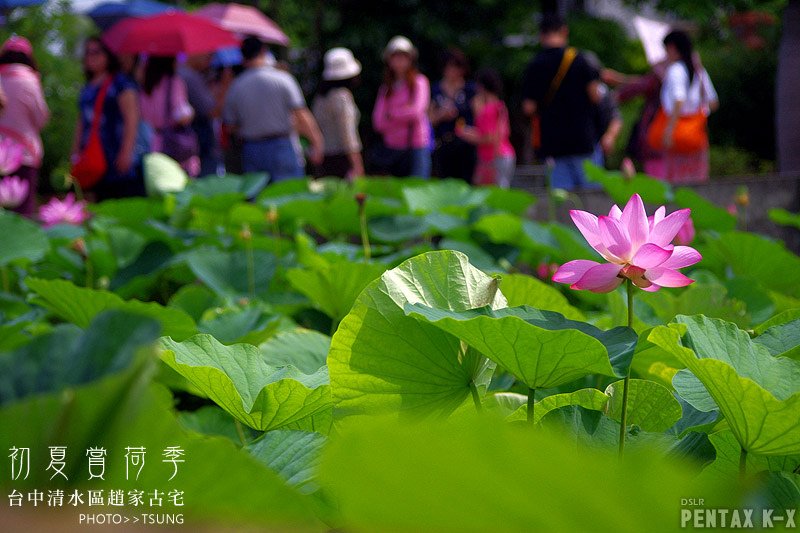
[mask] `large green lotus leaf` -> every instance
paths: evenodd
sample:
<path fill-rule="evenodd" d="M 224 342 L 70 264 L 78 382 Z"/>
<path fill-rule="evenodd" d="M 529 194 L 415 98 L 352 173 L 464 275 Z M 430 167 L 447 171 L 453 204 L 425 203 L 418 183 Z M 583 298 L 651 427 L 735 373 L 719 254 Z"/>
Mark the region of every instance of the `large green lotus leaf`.
<path fill-rule="evenodd" d="M 209 308 L 216 307 L 224 303 L 213 291 L 204 286 L 198 285 L 184 285 L 174 293 L 168 302 L 167 306 L 183 310 L 198 322 L 202 319 L 204 314 Z"/>
<path fill-rule="evenodd" d="M 641 173 L 636 174 L 631 178 L 625 178 L 619 171 L 608 171 L 587 161 L 583 165 L 589 180 L 600 184 L 616 204 L 622 205 L 626 203 L 634 193 L 638 193 L 647 204 L 664 205 L 672 199 L 672 193 L 670 185 L 666 181 L 656 179 Z"/>
<path fill-rule="evenodd" d="M 269 177 L 265 174 L 248 174 L 243 176 L 228 175 L 223 177 L 210 176 L 200 180 L 191 180 L 184 191 L 178 194 L 179 198 L 196 196 L 207 198 L 212 198 L 219 195 L 234 194 L 238 194 L 245 198 L 249 198 L 255 196 L 266 184 Z"/>
<path fill-rule="evenodd" d="M 627 421 L 628 425 L 635 425 L 645 431 L 654 432 L 664 432 L 675 424 L 681 417 L 682 411 L 679 403 L 668 389 L 655 382 L 631 378 L 629 386 Z M 576 406 L 595 411 L 600 411 L 619 423 L 621 419 L 622 391 L 623 381 L 618 381 L 607 386 L 605 393 L 597 389 L 582 389 L 568 393 L 554 394 L 543 398 L 534 404 L 534 421 L 538 422 L 551 411 L 569 406 Z M 506 419 L 510 421 L 527 420 L 527 405 L 521 405 Z"/>
<path fill-rule="evenodd" d="M 29 321 L 15 321 L 11 323 L 0 325 L 0 352 L 12 351 L 30 341 L 30 335 L 25 331 L 32 323 Z"/>
<path fill-rule="evenodd" d="M 557 222 L 553 222 L 545 226 L 553 236 L 557 243 L 557 251 L 551 256 L 551 260 L 556 260 L 567 262 L 576 259 L 585 259 L 598 261 L 600 258 L 599 254 L 588 244 L 583 236 L 573 227 L 566 226 Z"/>
<path fill-rule="evenodd" d="M 675 322 L 685 326 L 687 330 L 681 344 L 693 350 L 700 359 L 709 358 L 720 360 L 733 367 L 740 376 L 753 380 L 781 401 L 800 391 L 800 364 L 791 360 L 774 358 L 764 346 L 752 340 L 748 334 L 733 324 L 717 319 L 701 316 L 677 316 Z M 684 358 L 680 360 L 689 367 Z"/>
<path fill-rule="evenodd" d="M 224 344 L 244 343 L 257 345 L 269 338 L 280 328 L 282 323 L 281 316 L 266 313 L 256 305 L 242 308 L 238 307 L 211 311 L 205 314 L 213 315 L 198 323 L 198 331 L 202 333 L 208 333 Z"/>
<path fill-rule="evenodd" d="M 273 367 L 267 363 L 258 348 L 244 344 L 224 346 L 209 335 L 200 334 L 180 343 L 166 337 L 161 339 L 163 360 L 239 421 L 257 430 L 265 431 L 278 428 L 312 415 L 330 406 L 331 400 L 327 370 L 323 367 L 313 374 L 304 374 L 293 366 Z"/>
<path fill-rule="evenodd" d="M 487 235 L 491 242 L 498 244 L 509 244 L 524 249 L 536 250 L 555 255 L 559 254 L 559 243 L 548 226 L 507 213 L 496 213 L 483 216 L 472 226 L 475 230 Z"/>
<path fill-rule="evenodd" d="M 192 431 L 208 435 L 223 436 L 240 446 L 245 446 L 262 434 L 240 423 L 227 412 L 215 405 L 206 405 L 194 411 L 178 411 L 178 418 L 182 426 Z"/>
<path fill-rule="evenodd" d="M 555 288 L 533 277 L 522 274 L 503 274 L 501 278 L 501 291 L 507 299 L 509 307 L 517 307 L 525 305 L 543 310 L 557 312 L 572 320 L 586 320 L 581 311 L 569 304 L 565 296 Z"/>
<path fill-rule="evenodd" d="M 611 451 L 618 451 L 620 428 L 620 423 L 606 415 L 603 411 L 585 408 L 578 405 L 568 405 L 550 411 L 540 420 L 540 426 L 543 431 L 556 433 L 569 439 L 572 443 L 574 449 L 581 453 L 585 450 L 592 449 Z M 663 433 L 648 432 L 631 425 L 627 427 L 626 438 L 626 447 L 627 453 L 655 453 L 659 455 L 666 455 L 677 442 L 674 436 Z"/>
<path fill-rule="evenodd" d="M 273 254 L 262 250 L 252 250 L 252 273 L 248 273 L 248 254 L 242 250 L 227 252 L 211 246 L 203 246 L 187 253 L 186 258 L 188 266 L 198 278 L 221 297 L 233 300 L 243 297 L 262 295 L 267 291 L 275 271 L 277 260 Z M 251 275 L 255 294 L 251 294 Z"/>
<path fill-rule="evenodd" d="M 767 348 L 772 355 L 788 357 L 796 360 L 800 360 L 800 318 L 795 320 L 771 327 L 766 330 L 754 339 L 755 342 Z"/>
<path fill-rule="evenodd" d="M 435 212 L 424 215 L 398 214 L 383 216 L 370 219 L 369 224 L 369 233 L 371 238 L 380 242 L 399 244 L 414 239 L 418 239 L 435 234 L 447 234 L 461 227 L 466 227 L 463 219 L 453 215 Z"/>
<path fill-rule="evenodd" d="M 649 336 L 649 340 L 674 354 L 702 383 L 716 403 L 742 447 L 749 452 L 765 455 L 786 455 L 800 453 L 800 419 L 795 414 L 800 411 L 800 364 L 790 359 L 772 357 L 765 348 L 751 341 L 748 336 L 728 322 L 701 317 L 678 317 L 679 323 L 653 329 Z M 686 330 L 685 343 L 680 336 Z"/>
<path fill-rule="evenodd" d="M 292 487 L 304 494 L 309 494 L 319 489 L 316 478 L 321 452 L 327 439 L 323 434 L 302 431 L 276 430 L 267 433 L 255 442 L 247 446 L 247 451 L 261 462 L 277 473 Z"/>
<path fill-rule="evenodd" d="M 339 503 L 343 521 L 341 529 L 355 533 L 382 531 L 404 532 L 421 531 L 450 532 L 613 531 L 642 531 L 652 529 L 654 524 L 677 524 L 680 514 L 680 501 L 688 494 L 703 494 L 709 507 L 736 504 L 737 490 L 722 490 L 723 484 L 711 480 L 697 481 L 688 464 L 660 460 L 657 453 L 629 453 L 621 463 L 615 453 L 576 449 L 565 438 L 479 417 L 459 424 L 437 422 L 409 427 L 383 421 L 366 421 L 331 439 L 323 453 L 320 475 L 321 485 Z"/>
<path fill-rule="evenodd" d="M 662 385 L 653 381 L 637 379 L 630 379 L 629 384 L 628 397 L 627 424 L 639 426 L 642 430 L 650 432 L 664 432 L 675 425 L 681 419 L 682 413 L 681 405 L 670 390 Z M 607 386 L 605 393 L 610 399 L 605 413 L 614 420 L 621 423 L 623 387 L 623 381 L 618 381 Z"/>
<path fill-rule="evenodd" d="M 703 469 L 702 476 L 716 476 L 728 482 L 735 481 L 739 475 L 740 446 L 734 434 L 729 430 L 711 433 L 708 437 L 716 452 L 715 460 Z M 778 472 L 790 472 L 800 466 L 800 455 L 774 456 L 766 456 L 748 452 L 746 459 L 746 471 L 751 474 L 763 471 Z"/>
<path fill-rule="evenodd" d="M 49 280 L 34 278 L 25 278 L 25 284 L 38 296 L 33 301 L 61 318 L 82 328 L 87 328 L 94 317 L 104 310 L 118 310 L 155 319 L 161 324 L 162 334 L 182 340 L 196 333 L 197 329 L 193 319 L 180 309 L 161 306 L 154 302 L 143 302 L 136 300 L 124 300 L 112 292 L 78 287 L 66 280 Z"/>
<path fill-rule="evenodd" d="M 754 324 L 762 323 L 774 315 L 776 308 L 775 302 L 770 298 L 768 290 L 757 280 L 749 279 L 741 277 L 737 277 L 726 281 L 724 286 L 727 290 L 728 298 L 735 302 L 742 302 L 747 310 L 747 317 L 751 321 L 745 326 L 750 326 Z M 681 313 L 684 314 L 701 314 L 699 313 Z"/>
<path fill-rule="evenodd" d="M 534 404 L 534 415 L 533 419 L 534 423 L 538 423 L 546 414 L 556 409 L 573 405 L 596 411 L 604 411 L 610 398 L 604 393 L 597 389 L 589 388 L 587 389 L 581 389 L 573 392 L 554 394 L 543 398 Z M 518 407 L 515 411 L 505 419 L 509 421 L 518 421 L 527 420 L 527 407 L 523 398 L 523 404 Z"/>
<path fill-rule="evenodd" d="M 277 205 L 281 227 L 286 227 L 294 231 L 298 223 L 302 222 L 311 226 L 320 234 L 329 238 L 341 235 L 358 235 L 360 231 L 360 223 L 357 203 L 352 190 L 348 189 L 339 189 L 326 196 L 320 195 L 313 198 L 301 197 L 284 202 Z M 365 204 L 367 218 L 393 214 L 401 211 L 396 202 L 391 202 L 380 198 L 368 197 Z M 263 205 L 276 205 L 271 198 L 264 198 L 259 202 Z"/>
<path fill-rule="evenodd" d="M 492 255 L 480 246 L 474 242 L 469 240 L 458 240 L 446 238 L 439 242 L 439 249 L 446 250 L 454 250 L 466 254 L 472 264 L 484 272 L 492 274 L 503 272 Z"/>
<path fill-rule="evenodd" d="M 155 320 L 118 311 L 106 311 L 96 316 L 85 331 L 73 325 L 62 324 L 48 334 L 37 336 L 26 345 L 0 357 L 0 404 L 5 404 L 35 394 L 54 392 L 72 386 L 88 383 L 108 374 L 119 372 L 130 365 L 139 349 L 153 343 L 159 338 L 160 326 Z"/>
<path fill-rule="evenodd" d="M 684 369 L 677 372 L 673 377 L 671 382 L 679 396 L 697 410 L 703 412 L 709 413 L 719 410 L 716 401 L 711 396 L 703 383 L 688 369 Z"/>
<path fill-rule="evenodd" d="M 784 209 L 778 208 L 773 208 L 768 211 L 769 219 L 777 224 L 785 226 L 789 226 L 800 229 L 800 214 L 796 213 L 792 213 Z"/>
<path fill-rule="evenodd" d="M 381 275 L 386 269 L 385 265 L 369 263 L 357 263 L 346 261 L 337 261 L 325 267 L 310 269 L 292 269 L 287 272 L 287 277 L 292 286 L 311 300 L 316 306 L 337 323 L 349 312 L 358 296 L 365 287 Z"/>
<path fill-rule="evenodd" d="M 278 333 L 258 347 L 270 366 L 285 366 L 292 365 L 304 373 L 309 374 L 316 372 L 325 365 L 328 352 L 330 348 L 331 338 L 314 330 L 302 329 L 296 329 Z"/>
<path fill-rule="evenodd" d="M 419 304 L 407 304 L 404 309 L 408 315 L 429 323 L 459 338 L 512 373 L 530 388 L 538 389 L 555 387 L 592 374 L 623 377 L 627 374 L 638 336 L 631 329 L 622 327 L 604 331 L 582 322 L 568 320 L 562 314 L 530 308 L 526 306 L 494 310 L 488 307 L 459 311 L 435 308 Z"/>
<path fill-rule="evenodd" d="M 175 255 L 165 243 L 158 241 L 150 241 L 130 264 L 116 271 L 109 284 L 109 289 L 124 298 L 130 298 L 154 292 L 160 276 L 166 269 L 172 265 Z"/>
<path fill-rule="evenodd" d="M 497 413 L 504 417 L 508 417 L 515 413 L 520 407 L 526 405 L 527 399 L 527 395 L 513 392 L 495 392 L 486 395 L 483 405 L 488 408 L 493 412 Z"/>
<path fill-rule="evenodd" d="M 403 188 L 403 195 L 409 211 L 414 214 L 423 214 L 435 212 L 441 212 L 457 214 L 465 214 L 473 208 L 484 204 L 490 194 L 488 190 L 471 187 L 462 180 L 448 179 L 438 181 L 421 186 Z"/>
<path fill-rule="evenodd" d="M 695 226 L 699 229 L 709 229 L 717 231 L 731 231 L 736 228 L 737 218 L 725 209 L 705 199 L 692 189 L 684 187 L 681 187 L 674 190 L 674 204 L 681 208 L 690 208 L 692 211 L 692 219 Z"/>
<path fill-rule="evenodd" d="M 753 323 L 748 308 L 743 301 L 732 298 L 725 286 L 718 283 L 711 283 L 697 282 L 681 292 L 672 292 L 660 291 L 652 293 L 641 292 L 637 297 L 637 301 L 650 307 L 658 318 L 657 325 L 669 322 L 678 315 L 691 315 L 700 314 L 733 322 L 740 326 L 745 327 Z M 636 313 L 643 314 L 640 306 Z"/>
<path fill-rule="evenodd" d="M 112 226 L 104 229 L 103 230 L 109 243 L 110 249 L 117 261 L 117 267 L 121 269 L 130 266 L 141 254 L 148 242 L 144 236 L 134 230 L 121 226 Z"/>
<path fill-rule="evenodd" d="M 3 242 L 0 248 L 0 266 L 4 266 L 17 259 L 26 259 L 34 262 L 42 259 L 50 248 L 50 244 L 43 230 L 35 223 L 19 215 L 0 208 L 0 234 Z"/>
<path fill-rule="evenodd" d="M 498 282 L 472 266 L 464 254 L 451 251 L 437 251 L 417 256 L 386 272 L 363 291 L 350 312 L 342 321 L 332 340 L 328 361 L 337 413 L 343 416 L 392 412 L 399 416 L 447 415 L 460 406 L 470 395 L 471 389 L 484 390 L 495 367 L 486 358 L 469 349 L 457 338 L 433 326 L 406 316 L 403 309 L 406 304 L 419 303 L 458 311 L 488 305 L 498 308 L 505 305 L 505 299 L 498 290 Z"/>
<path fill-rule="evenodd" d="M 194 529 L 200 530 L 203 523 L 225 524 L 230 527 L 246 529 L 269 524 L 280 530 L 296 527 L 299 531 L 320 530 L 304 497 L 286 484 L 280 477 L 226 439 L 191 433 L 181 428 L 173 412 L 173 398 L 167 390 L 151 383 L 153 357 L 146 360 L 140 359 L 128 370 L 64 392 L 35 396 L 0 409 L 0 427 L 15 429 L 0 432 L 0 445 L 4 451 L 14 447 L 30 447 L 31 466 L 29 479 L 12 481 L 9 475 L 4 475 L 1 484 L 11 492 L 12 488 L 19 491 L 79 490 L 85 495 L 87 489 L 143 490 L 147 494 L 157 490 L 163 494 L 163 512 L 181 512 Z M 90 460 L 85 451 L 92 447 L 104 447 L 108 453 L 104 480 L 88 481 Z M 49 446 L 66 446 L 66 480 L 50 480 L 53 471 L 45 471 L 45 465 L 49 464 Z M 126 479 L 126 447 L 140 446 L 145 449 L 145 461 L 137 480 L 134 472 Z M 172 445 L 184 451 L 173 481 L 168 481 L 174 472 L 174 465 L 164 461 L 163 451 Z M 174 507 L 166 495 L 171 490 L 183 491 L 183 507 Z"/>
<path fill-rule="evenodd" d="M 157 219 L 162 219 L 166 216 L 164 200 L 157 198 L 145 198 L 134 197 L 130 198 L 116 199 L 105 200 L 99 203 L 89 204 L 88 209 L 95 214 L 97 218 L 109 218 L 113 219 L 119 223 L 127 225 L 140 225 L 142 220 Z"/>
<path fill-rule="evenodd" d="M 317 433 L 325 435 L 329 434 L 333 425 L 333 407 L 331 406 L 310 416 L 306 417 L 295 422 L 290 423 L 281 428 L 284 430 L 293 430 Z"/>
<path fill-rule="evenodd" d="M 526 191 L 518 188 L 508 189 L 504 189 L 495 186 L 485 187 L 490 192 L 484 204 L 493 209 L 511 213 L 520 216 L 524 216 L 532 205 L 537 201 L 537 197 Z"/>
<path fill-rule="evenodd" d="M 800 257 L 787 250 L 783 244 L 755 234 L 740 232 L 729 232 L 721 235 L 717 238 L 709 240 L 708 245 L 712 252 L 719 256 L 720 260 L 731 269 L 736 276 L 759 280 L 763 286 L 784 293 L 789 296 L 800 297 Z"/>
<path fill-rule="evenodd" d="M 781 312 L 754 328 L 755 335 L 761 335 L 769 329 L 773 327 L 785 324 L 800 319 L 800 308 L 792 308 Z"/>

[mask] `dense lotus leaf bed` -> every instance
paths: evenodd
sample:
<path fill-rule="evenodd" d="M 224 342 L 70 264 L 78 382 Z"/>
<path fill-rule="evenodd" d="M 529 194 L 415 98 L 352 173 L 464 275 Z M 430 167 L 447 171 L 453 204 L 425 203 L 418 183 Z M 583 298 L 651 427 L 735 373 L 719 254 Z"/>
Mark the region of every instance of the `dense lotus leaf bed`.
<path fill-rule="evenodd" d="M 31 448 L 28 476 L 1 474 L 5 493 L 60 490 L 180 491 L 183 499 L 146 512 L 181 513 L 186 523 L 300 531 L 656 531 L 677 529 L 688 499 L 703 500 L 704 509 L 774 509 L 775 516 L 800 506 L 800 258 L 773 239 L 737 230 L 736 218 L 687 189 L 675 189 L 640 175 L 630 181 L 592 169 L 592 175 L 620 205 L 638 191 L 647 207 L 692 208 L 700 262 L 682 271 L 696 282 L 687 287 L 635 292 L 631 328 L 625 286 L 601 295 L 550 282 L 554 267 L 577 259 L 602 260 L 573 226 L 526 218 L 535 198 L 523 191 L 471 187 L 461 182 L 391 179 L 288 181 L 259 190 L 261 176 L 211 178 L 191 183 L 184 192 L 159 198 L 115 200 L 91 206 L 92 217 L 81 225 L 41 226 L 0 210 L 0 450 Z M 125 474 L 127 447 L 145 447 L 150 455 L 137 478 Z M 89 447 L 107 449 L 105 479 L 90 479 Z M 67 447 L 65 475 L 52 478 L 50 446 Z M 180 465 L 163 461 L 168 446 L 182 449 Z M 112 510 L 134 518 L 144 509 L 125 505 Z M 80 506 L 59 509 L 74 523 Z M 774 221 L 795 224 L 789 213 L 774 213 Z M 630 377 L 625 408 L 622 397 L 626 375 Z M 620 433 L 625 441 L 625 455 L 618 455 Z"/>

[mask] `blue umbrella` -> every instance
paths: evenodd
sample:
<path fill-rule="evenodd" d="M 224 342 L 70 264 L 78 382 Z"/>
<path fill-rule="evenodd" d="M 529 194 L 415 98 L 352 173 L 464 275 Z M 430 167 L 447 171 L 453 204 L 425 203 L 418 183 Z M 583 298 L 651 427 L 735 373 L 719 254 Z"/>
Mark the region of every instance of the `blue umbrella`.
<path fill-rule="evenodd" d="M 211 66 L 215 68 L 230 67 L 243 64 L 243 58 L 240 49 L 236 46 L 231 48 L 224 48 L 217 51 L 212 59 Z"/>
<path fill-rule="evenodd" d="M 0 0 L 0 11 L 6 11 L 14 8 L 21 7 L 28 7 L 42 4 L 47 0 Z"/>
<path fill-rule="evenodd" d="M 176 7 L 153 0 L 131 0 L 127 2 L 109 2 L 101 4 L 90 11 L 88 15 L 100 29 L 106 30 L 120 20 L 131 17 L 144 17 L 158 14 L 170 11 L 179 11 Z"/>

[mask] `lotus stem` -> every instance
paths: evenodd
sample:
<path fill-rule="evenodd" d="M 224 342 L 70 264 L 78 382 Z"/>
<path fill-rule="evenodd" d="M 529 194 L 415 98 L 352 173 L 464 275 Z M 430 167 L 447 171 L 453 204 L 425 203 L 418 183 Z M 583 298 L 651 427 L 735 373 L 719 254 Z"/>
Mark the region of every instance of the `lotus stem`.
<path fill-rule="evenodd" d="M 248 288 L 251 298 L 255 298 L 256 293 L 255 288 L 255 271 L 253 247 L 252 241 L 248 239 L 245 243 L 245 250 L 247 258 L 247 266 Z"/>
<path fill-rule="evenodd" d="M 360 222 L 361 238 L 364 254 L 364 262 L 367 263 L 371 260 L 371 251 L 368 233 L 366 213 L 364 203 L 362 200 L 359 204 L 359 216 Z"/>
<path fill-rule="evenodd" d="M 634 288 L 632 281 L 629 279 L 627 279 L 626 287 L 627 291 L 627 325 L 629 328 L 633 328 L 634 316 L 633 310 Z"/>
<path fill-rule="evenodd" d="M 535 418 L 534 419 L 535 403 L 535 389 L 530 387 L 528 391 L 527 404 L 527 420 L 530 424 L 534 424 Z"/>
<path fill-rule="evenodd" d="M 625 440 L 627 424 L 627 413 L 628 395 L 630 376 L 630 368 L 624 379 L 623 386 L 623 392 L 619 439 L 619 456 L 622 457 L 624 453 Z M 633 328 L 634 314 L 633 302 L 634 294 L 634 286 L 630 279 L 626 279 L 627 305 L 627 327 Z"/>
<path fill-rule="evenodd" d="M 739 472 L 740 480 L 744 481 L 746 474 L 747 450 L 742 446 L 740 449 Z"/>
<path fill-rule="evenodd" d="M 92 261 L 87 252 L 85 260 L 85 269 L 86 273 L 85 286 L 92 289 L 94 288 L 94 270 L 93 266 Z"/>
<path fill-rule="evenodd" d="M 478 412 L 482 411 L 482 406 L 480 397 L 476 385 L 473 380 L 470 384 L 470 388 L 473 401 Z"/>

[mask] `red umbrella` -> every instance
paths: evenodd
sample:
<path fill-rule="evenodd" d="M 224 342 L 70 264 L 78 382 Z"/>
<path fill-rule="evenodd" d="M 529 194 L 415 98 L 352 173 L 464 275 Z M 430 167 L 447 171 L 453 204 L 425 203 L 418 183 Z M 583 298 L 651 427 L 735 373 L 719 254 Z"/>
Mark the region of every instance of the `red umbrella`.
<path fill-rule="evenodd" d="M 259 38 L 264 42 L 288 47 L 290 41 L 288 37 L 276 23 L 254 7 L 234 3 L 224 4 L 215 3 L 208 5 L 194 12 L 198 15 L 216 22 L 221 26 L 237 34 L 244 36 L 251 35 Z"/>
<path fill-rule="evenodd" d="M 181 53 L 192 55 L 212 52 L 225 47 L 238 46 L 238 41 L 233 34 L 205 18 L 181 12 L 169 12 L 149 17 L 124 19 L 104 32 L 103 40 L 110 49 L 117 53 L 145 53 L 156 56 L 175 56 Z"/>

